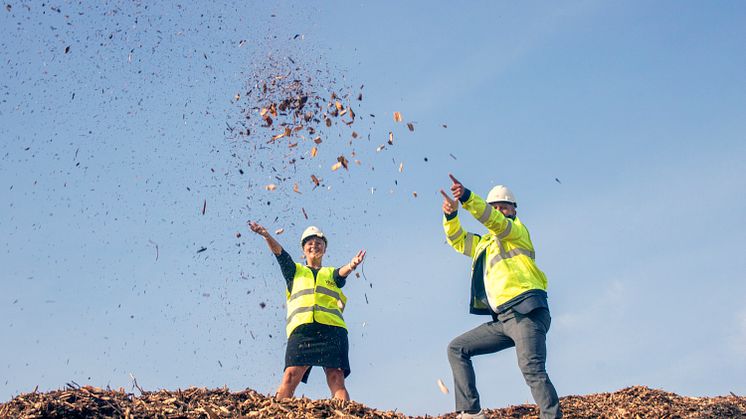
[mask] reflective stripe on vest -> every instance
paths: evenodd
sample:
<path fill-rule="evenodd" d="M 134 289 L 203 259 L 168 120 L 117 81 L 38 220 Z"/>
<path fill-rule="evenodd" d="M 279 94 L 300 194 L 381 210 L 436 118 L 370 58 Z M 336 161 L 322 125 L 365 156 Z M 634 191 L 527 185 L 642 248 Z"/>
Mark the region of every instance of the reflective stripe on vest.
<path fill-rule="evenodd" d="M 463 254 L 467 256 L 471 256 L 471 252 L 473 244 L 473 240 L 474 234 L 472 233 L 467 233 L 465 239 Z"/>
<path fill-rule="evenodd" d="M 449 236 L 448 237 L 449 241 L 453 242 L 453 241 L 457 240 L 464 231 L 463 228 L 459 228 L 455 233 Z"/>
<path fill-rule="evenodd" d="M 332 297 L 338 300 L 342 299 L 341 298 L 340 293 L 319 285 L 317 285 L 316 288 L 316 292 L 319 293 Z"/>
<path fill-rule="evenodd" d="M 491 259 L 489 263 L 490 268 L 502 260 L 514 257 L 519 255 L 523 255 L 527 256 L 532 259 L 535 259 L 535 252 L 526 249 L 518 248 L 513 249 L 505 253 L 503 246 L 500 242 L 500 248 L 501 252 L 499 254 L 495 254 Z"/>
<path fill-rule="evenodd" d="M 317 284 L 315 293 L 316 292 L 327 295 L 334 298 L 338 300 L 342 298 L 339 293 L 329 289 L 325 287 L 319 286 Z M 295 299 L 304 295 L 314 294 L 314 289 L 304 289 L 294 293 L 289 297 L 288 301 L 291 301 Z"/>
<path fill-rule="evenodd" d="M 290 324 L 294 317 L 298 314 L 315 311 L 322 311 L 334 315 L 338 317 L 342 320 L 344 320 L 342 313 L 339 310 L 326 308 L 318 305 L 315 305 L 311 307 L 300 307 L 296 309 L 291 313 L 289 315 L 286 321 L 286 324 Z"/>
<path fill-rule="evenodd" d="M 288 298 L 288 302 L 293 300 L 304 295 L 314 294 L 314 289 L 310 288 L 312 289 L 305 289 L 298 291 L 294 293 Z"/>
<path fill-rule="evenodd" d="M 482 224 L 486 223 L 489 219 L 492 211 L 494 209 L 488 204 L 487 203 L 483 212 L 478 218 L 478 219 Z"/>
<path fill-rule="evenodd" d="M 507 226 L 505 230 L 496 237 L 499 239 L 503 239 L 509 235 L 512 229 L 513 223 L 512 221 L 508 220 L 507 221 Z"/>

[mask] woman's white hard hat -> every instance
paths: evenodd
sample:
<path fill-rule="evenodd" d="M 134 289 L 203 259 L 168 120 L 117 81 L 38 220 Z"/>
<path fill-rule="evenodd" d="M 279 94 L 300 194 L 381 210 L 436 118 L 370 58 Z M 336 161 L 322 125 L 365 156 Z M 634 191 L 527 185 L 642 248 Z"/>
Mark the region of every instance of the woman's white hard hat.
<path fill-rule="evenodd" d="M 307 238 L 315 236 L 320 238 L 324 240 L 325 244 L 327 240 L 324 234 L 318 227 L 314 226 L 308 226 L 310 227 L 306 228 L 302 234 L 301 239 L 301 245 L 302 247 L 304 243 Z"/>

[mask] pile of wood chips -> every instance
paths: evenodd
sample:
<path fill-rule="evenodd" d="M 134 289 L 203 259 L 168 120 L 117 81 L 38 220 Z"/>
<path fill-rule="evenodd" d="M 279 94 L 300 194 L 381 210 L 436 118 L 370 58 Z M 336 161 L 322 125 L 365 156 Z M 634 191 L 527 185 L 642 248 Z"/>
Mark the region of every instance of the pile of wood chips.
<path fill-rule="evenodd" d="M 733 395 L 714 397 L 687 397 L 642 386 L 634 386 L 611 393 L 602 393 L 579 396 L 566 396 L 559 399 L 565 418 L 589 419 L 595 418 L 746 418 L 746 397 Z M 487 418 L 538 418 L 538 408 L 534 405 L 527 404 L 499 409 L 486 409 Z M 455 418 L 456 414 L 441 416 L 448 419 Z"/>
<path fill-rule="evenodd" d="M 256 418 L 377 418 L 388 419 L 409 417 L 400 413 L 373 409 L 356 402 L 344 402 L 332 400 L 313 400 L 302 398 L 279 401 L 251 390 L 233 393 L 225 389 L 190 388 L 185 390 L 144 392 L 139 396 L 120 390 L 108 390 L 87 386 L 82 387 L 70 386 L 66 389 L 43 393 L 35 392 L 19 395 L 7 403 L 0 404 L 0 418 L 90 418 L 94 417 L 139 418 L 205 418 L 209 419 L 233 417 Z M 675 394 L 640 386 L 635 386 L 611 393 L 561 397 L 561 404 L 566 418 L 746 418 L 746 397 L 731 396 L 711 397 L 683 397 Z M 535 405 L 522 405 L 505 408 L 485 410 L 489 418 L 535 418 L 539 415 Z M 440 416 L 445 419 L 456 418 L 455 413 Z"/>
<path fill-rule="evenodd" d="M 145 391 L 139 396 L 120 390 L 107 390 L 89 386 L 80 387 L 68 386 L 67 389 L 42 393 L 36 392 L 19 395 L 6 404 L 0 404 L 0 418 L 160 418 L 222 418 L 235 417 L 258 418 L 367 418 L 406 418 L 402 414 L 378 411 L 355 402 L 344 402 L 333 400 L 311 400 L 306 398 L 288 399 L 280 401 L 250 390 L 233 393 L 225 389 L 192 388 L 174 391 Z"/>

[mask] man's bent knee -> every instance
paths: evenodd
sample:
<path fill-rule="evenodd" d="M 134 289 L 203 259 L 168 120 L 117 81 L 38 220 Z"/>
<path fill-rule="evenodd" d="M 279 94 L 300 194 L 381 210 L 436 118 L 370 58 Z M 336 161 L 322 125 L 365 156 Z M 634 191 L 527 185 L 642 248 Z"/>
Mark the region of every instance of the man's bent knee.
<path fill-rule="evenodd" d="M 468 358 L 463 349 L 463 345 L 458 342 L 458 339 L 454 339 L 448 344 L 447 349 L 447 354 L 449 359 L 463 359 Z"/>

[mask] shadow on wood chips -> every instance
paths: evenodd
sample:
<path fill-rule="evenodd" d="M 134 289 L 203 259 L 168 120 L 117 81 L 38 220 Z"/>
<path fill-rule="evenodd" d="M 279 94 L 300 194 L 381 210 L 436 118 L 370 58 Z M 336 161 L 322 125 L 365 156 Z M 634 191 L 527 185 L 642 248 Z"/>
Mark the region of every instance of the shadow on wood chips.
<path fill-rule="evenodd" d="M 233 393 L 225 389 L 190 388 L 185 390 L 144 392 L 139 396 L 120 390 L 108 390 L 87 386 L 70 386 L 66 389 L 42 393 L 35 392 L 19 395 L 8 402 L 0 405 L 0 418 L 208 418 L 360 418 L 410 418 L 404 414 L 393 411 L 380 411 L 355 402 L 343 402 L 331 400 L 313 400 L 302 398 L 279 401 L 251 390 Z M 561 404 L 566 418 L 746 418 L 746 398 L 733 395 L 716 397 L 687 397 L 642 386 L 634 386 L 611 393 L 561 397 Z M 534 405 L 521 405 L 498 409 L 486 409 L 487 418 L 537 418 L 539 413 Z M 450 413 L 439 417 L 446 419 L 456 418 L 456 414 Z"/>

